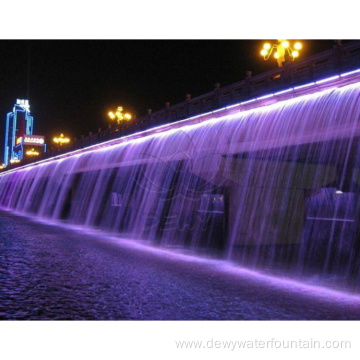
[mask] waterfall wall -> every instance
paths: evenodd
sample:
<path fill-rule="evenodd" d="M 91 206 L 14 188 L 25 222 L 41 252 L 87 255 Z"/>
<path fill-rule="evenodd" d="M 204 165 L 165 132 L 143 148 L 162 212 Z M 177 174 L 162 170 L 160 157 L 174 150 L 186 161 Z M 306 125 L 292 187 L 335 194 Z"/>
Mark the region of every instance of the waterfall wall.
<path fill-rule="evenodd" d="M 208 250 L 255 267 L 289 269 L 320 274 L 341 274 L 349 279 L 359 276 L 360 154 L 360 82 L 294 97 L 256 108 L 224 111 L 215 118 L 171 128 L 103 146 L 0 174 L 0 207 L 33 216 L 104 229 L 134 240 L 141 239 L 161 246 L 192 248 L 197 251 Z"/>

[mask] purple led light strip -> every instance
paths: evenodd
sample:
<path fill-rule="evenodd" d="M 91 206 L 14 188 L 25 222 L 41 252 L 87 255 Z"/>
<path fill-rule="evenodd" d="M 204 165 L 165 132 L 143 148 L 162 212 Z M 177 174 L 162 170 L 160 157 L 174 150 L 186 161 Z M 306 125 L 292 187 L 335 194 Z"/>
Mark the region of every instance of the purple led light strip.
<path fill-rule="evenodd" d="M 114 140 L 111 140 L 84 148 L 76 150 L 63 154 L 47 159 L 41 160 L 37 162 L 19 167 L 0 173 L 1 176 L 17 171 L 27 169 L 50 162 L 64 159 L 71 156 L 76 156 L 86 152 L 103 150 L 104 147 L 111 145 L 117 145 L 129 140 L 135 140 L 135 139 L 156 133 L 164 132 L 171 129 L 175 129 L 177 125 L 197 119 L 202 119 L 207 116 L 216 114 L 226 110 L 233 109 L 237 107 L 241 107 L 248 104 L 252 104 L 284 94 L 289 94 L 298 90 L 304 89 L 308 90 L 322 84 L 327 84 L 331 87 L 331 83 L 342 78 L 346 78 L 352 75 L 360 74 L 360 68 L 352 71 L 333 76 L 299 86 L 291 87 L 287 89 L 273 93 L 268 94 L 235 104 L 224 107 L 216 110 L 191 117 L 169 124 L 162 125 L 146 130 L 133 134 L 128 135 Z"/>

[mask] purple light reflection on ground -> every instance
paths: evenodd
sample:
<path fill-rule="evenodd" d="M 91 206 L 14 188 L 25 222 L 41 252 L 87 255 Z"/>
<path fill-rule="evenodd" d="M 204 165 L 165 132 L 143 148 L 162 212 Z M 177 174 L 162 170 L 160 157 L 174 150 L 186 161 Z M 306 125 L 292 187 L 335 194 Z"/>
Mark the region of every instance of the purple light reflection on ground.
<path fill-rule="evenodd" d="M 350 304 L 360 304 L 360 295 L 349 292 L 337 290 L 313 284 L 295 279 L 285 277 L 266 274 L 260 271 L 255 271 L 227 261 L 210 258 L 202 257 L 172 249 L 167 249 L 155 247 L 140 240 L 135 241 L 131 240 L 98 230 L 91 229 L 83 226 L 79 226 L 52 221 L 41 217 L 34 218 L 30 215 L 26 215 L 15 211 L 10 211 L 14 215 L 27 218 L 33 222 L 62 228 L 74 231 L 83 234 L 113 242 L 122 247 L 153 254 L 155 256 L 162 257 L 172 261 L 188 262 L 202 266 L 211 266 L 214 271 L 230 274 L 242 279 L 248 279 L 264 286 L 273 288 L 288 292 L 293 292 L 305 297 L 330 300 L 334 302 Z"/>

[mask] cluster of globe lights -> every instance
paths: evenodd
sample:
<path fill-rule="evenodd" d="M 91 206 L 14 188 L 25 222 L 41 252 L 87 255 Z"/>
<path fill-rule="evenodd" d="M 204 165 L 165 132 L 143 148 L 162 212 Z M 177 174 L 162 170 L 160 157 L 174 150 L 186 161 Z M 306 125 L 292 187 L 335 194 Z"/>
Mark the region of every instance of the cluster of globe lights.
<path fill-rule="evenodd" d="M 269 43 L 264 43 L 263 48 L 260 53 L 264 58 L 266 60 L 268 60 L 272 53 L 274 52 L 274 58 L 278 60 L 279 64 L 279 66 L 281 66 L 280 64 L 285 61 L 285 56 L 286 54 L 293 60 L 299 56 L 299 52 L 302 48 L 302 46 L 301 42 L 296 42 L 293 46 L 293 48 L 288 40 L 278 40 L 278 44 L 274 44 L 272 45 Z"/>
<path fill-rule="evenodd" d="M 120 124 L 123 120 L 128 121 L 129 121 L 132 119 L 132 115 L 129 113 L 125 113 L 123 112 L 123 108 L 122 106 L 118 106 L 116 111 L 115 113 L 111 111 L 108 114 L 108 115 L 111 120 L 115 120 L 116 119 L 118 124 Z"/>
<path fill-rule="evenodd" d="M 64 144 L 68 144 L 70 141 L 70 140 L 67 136 L 66 138 L 62 132 L 59 137 L 55 137 L 53 138 L 53 142 L 60 145 Z"/>

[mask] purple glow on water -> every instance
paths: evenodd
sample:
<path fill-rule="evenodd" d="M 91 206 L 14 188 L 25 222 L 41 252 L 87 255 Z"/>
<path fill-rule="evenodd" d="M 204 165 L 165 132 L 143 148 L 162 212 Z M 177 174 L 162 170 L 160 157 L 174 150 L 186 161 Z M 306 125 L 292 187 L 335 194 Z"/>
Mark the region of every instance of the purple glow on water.
<path fill-rule="evenodd" d="M 305 85 L 294 89 L 294 96 L 287 100 L 293 89 L 288 89 L 184 120 L 90 147 L 6 172 L 0 175 L 0 205 L 8 209 L 52 221 L 65 220 L 76 228 L 99 229 L 127 239 L 133 247 L 143 246 L 143 242 L 160 247 L 150 250 L 167 257 L 193 261 L 188 255 L 169 252 L 167 248 L 187 248 L 193 251 L 210 251 L 223 256 L 224 261 L 210 263 L 219 268 L 270 283 L 274 286 L 289 287 L 317 296 L 341 296 L 341 292 L 290 280 L 283 276 L 264 275 L 265 269 L 271 268 L 282 274 L 293 273 L 317 275 L 320 283 L 334 274 L 343 276 L 341 281 L 351 282 L 359 276 L 357 268 L 359 257 L 355 234 L 355 221 L 360 215 L 356 206 L 360 179 L 360 110 L 359 106 L 360 82 L 354 82 L 355 76 L 339 80 L 339 75 L 305 86 L 310 91 L 300 91 Z M 253 270 L 232 267 L 231 261 L 236 261 Z M 327 87 L 318 92 L 316 85 L 324 83 Z M 338 196 L 334 188 L 343 190 L 344 195 Z"/>

